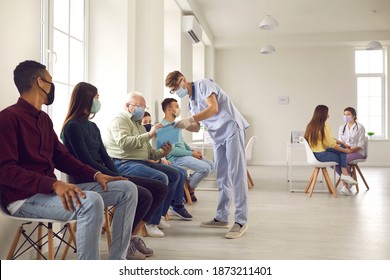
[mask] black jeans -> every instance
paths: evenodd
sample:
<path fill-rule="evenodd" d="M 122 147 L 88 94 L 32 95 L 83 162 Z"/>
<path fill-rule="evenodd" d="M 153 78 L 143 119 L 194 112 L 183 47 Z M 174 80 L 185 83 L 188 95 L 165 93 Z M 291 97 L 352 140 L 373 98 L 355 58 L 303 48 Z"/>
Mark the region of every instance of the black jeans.
<path fill-rule="evenodd" d="M 149 221 L 150 218 L 155 211 L 155 210 L 159 208 L 165 199 L 168 191 L 168 186 L 160 181 L 143 177 L 135 176 L 124 176 L 132 182 L 137 185 L 138 191 L 138 202 L 134 219 L 133 226 L 133 232 L 139 222 L 144 221 Z"/>

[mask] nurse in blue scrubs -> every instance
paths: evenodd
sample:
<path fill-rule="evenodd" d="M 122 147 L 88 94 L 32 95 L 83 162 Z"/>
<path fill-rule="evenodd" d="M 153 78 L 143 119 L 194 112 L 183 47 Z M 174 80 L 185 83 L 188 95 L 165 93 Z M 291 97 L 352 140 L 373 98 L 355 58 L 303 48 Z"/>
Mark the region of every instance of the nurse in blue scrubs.
<path fill-rule="evenodd" d="M 189 97 L 189 106 L 192 116 L 175 122 L 176 128 L 186 129 L 193 132 L 199 131 L 201 123 L 205 126 L 211 137 L 214 141 L 214 152 L 217 174 L 217 181 L 219 192 L 217 212 L 215 218 L 209 221 L 205 221 L 201 223 L 201 227 L 226 228 L 230 228 L 225 237 L 229 239 L 239 238 L 247 231 L 248 209 L 247 168 L 245 154 L 246 135 L 245 130 L 250 126 L 242 115 L 237 109 L 223 90 L 212 79 L 203 79 L 192 82 L 187 80 L 185 76 L 178 71 L 173 71 L 167 75 L 165 82 L 166 86 L 170 89 L 170 93 L 175 94 L 180 98 Z M 233 226 L 229 227 L 229 212 L 234 194 L 235 213 Z"/>

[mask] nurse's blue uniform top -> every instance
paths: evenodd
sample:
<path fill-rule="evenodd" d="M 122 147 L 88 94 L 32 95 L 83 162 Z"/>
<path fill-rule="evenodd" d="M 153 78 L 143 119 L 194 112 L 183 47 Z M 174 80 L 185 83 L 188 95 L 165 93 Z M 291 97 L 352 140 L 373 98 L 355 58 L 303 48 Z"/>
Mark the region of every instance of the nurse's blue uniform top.
<path fill-rule="evenodd" d="M 218 104 L 218 113 L 204 120 L 200 121 L 207 129 L 209 133 L 217 145 L 222 144 L 233 135 L 234 135 L 237 129 L 244 130 L 250 126 L 246 120 L 234 105 L 226 94 L 213 80 L 207 79 L 203 79 L 193 82 L 192 89 L 192 95 L 190 98 L 189 106 L 192 116 L 202 111 L 208 107 L 206 100 L 212 93 L 214 93 Z"/>

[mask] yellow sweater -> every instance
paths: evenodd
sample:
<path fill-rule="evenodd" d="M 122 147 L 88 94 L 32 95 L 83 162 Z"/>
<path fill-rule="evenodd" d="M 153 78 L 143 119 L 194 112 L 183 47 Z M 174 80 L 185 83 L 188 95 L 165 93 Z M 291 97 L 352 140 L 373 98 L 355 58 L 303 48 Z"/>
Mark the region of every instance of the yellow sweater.
<path fill-rule="evenodd" d="M 336 146 L 337 145 L 336 141 L 333 137 L 329 126 L 326 123 L 324 129 L 325 136 L 323 139 L 323 141 L 319 140 L 318 139 L 317 143 L 313 143 L 309 142 L 310 145 L 313 152 L 323 152 L 328 148 L 332 148 Z"/>

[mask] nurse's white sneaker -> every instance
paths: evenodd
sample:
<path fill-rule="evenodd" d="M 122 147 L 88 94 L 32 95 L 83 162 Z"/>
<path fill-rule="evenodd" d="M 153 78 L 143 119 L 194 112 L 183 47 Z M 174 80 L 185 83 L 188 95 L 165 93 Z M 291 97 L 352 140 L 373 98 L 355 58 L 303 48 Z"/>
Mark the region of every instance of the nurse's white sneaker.
<path fill-rule="evenodd" d="M 340 178 L 341 180 L 342 181 L 348 184 L 349 185 L 355 185 L 357 184 L 357 180 L 356 182 L 352 177 L 348 175 L 344 175 L 342 174 Z"/>
<path fill-rule="evenodd" d="M 242 235 L 246 232 L 248 228 L 247 224 L 245 224 L 241 226 L 237 223 L 235 223 L 231 229 L 226 233 L 225 237 L 228 239 L 234 239 L 242 237 Z"/>
<path fill-rule="evenodd" d="M 218 228 L 229 228 L 229 223 L 227 222 L 222 222 L 215 219 L 213 219 L 209 221 L 205 221 L 201 222 L 201 227 Z"/>

